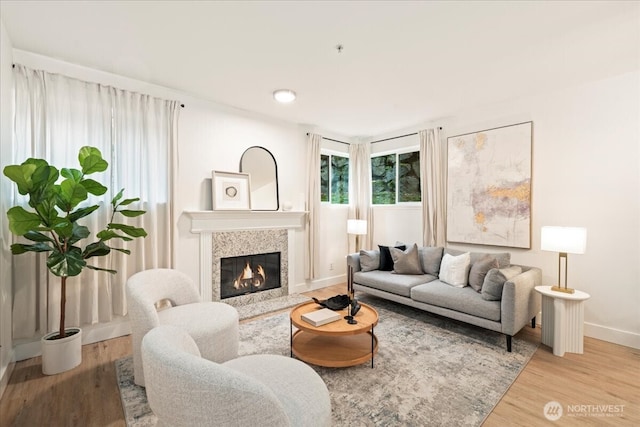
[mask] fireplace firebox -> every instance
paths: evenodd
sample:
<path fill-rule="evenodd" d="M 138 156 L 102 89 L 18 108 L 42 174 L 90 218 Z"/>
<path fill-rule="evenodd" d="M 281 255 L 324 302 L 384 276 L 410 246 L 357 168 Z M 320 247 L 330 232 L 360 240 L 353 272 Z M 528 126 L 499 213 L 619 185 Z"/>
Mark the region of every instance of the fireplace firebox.
<path fill-rule="evenodd" d="M 223 258 L 220 259 L 221 270 L 220 279 L 220 298 L 222 299 L 239 296 L 281 287 L 280 256 L 280 252 L 274 252 L 270 253 L 257 254 Z"/>

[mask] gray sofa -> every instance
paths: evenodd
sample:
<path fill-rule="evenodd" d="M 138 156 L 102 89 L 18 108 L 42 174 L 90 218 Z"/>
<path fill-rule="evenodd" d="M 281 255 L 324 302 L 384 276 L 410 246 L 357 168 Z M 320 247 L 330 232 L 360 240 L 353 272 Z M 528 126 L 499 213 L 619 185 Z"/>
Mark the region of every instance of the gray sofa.
<path fill-rule="evenodd" d="M 465 252 L 449 248 L 421 247 L 414 245 L 413 250 L 418 252 L 419 270 L 406 274 L 407 270 L 400 263 L 411 250 L 390 249 L 393 260 L 393 268 L 401 272 L 380 270 L 380 251 L 383 250 L 382 259 L 386 258 L 384 246 L 377 250 L 348 254 L 347 265 L 353 268 L 353 280 L 354 290 L 359 291 L 505 334 L 507 343 L 507 350 L 511 353 L 512 337 L 529 322 L 535 328 L 535 317 L 540 310 L 540 297 L 533 289 L 541 284 L 541 270 L 535 267 L 511 265 L 509 252 L 497 253 Z M 450 271 L 449 261 L 467 256 L 466 283 L 453 286 L 447 282 L 445 271 L 440 271 L 441 263 L 448 253 L 446 271 Z M 469 286 L 469 279 L 474 286 Z"/>

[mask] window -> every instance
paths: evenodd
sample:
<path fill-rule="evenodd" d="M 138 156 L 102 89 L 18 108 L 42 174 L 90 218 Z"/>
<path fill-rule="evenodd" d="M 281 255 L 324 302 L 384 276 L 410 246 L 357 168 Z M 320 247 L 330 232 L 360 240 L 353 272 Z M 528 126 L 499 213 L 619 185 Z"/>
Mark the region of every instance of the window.
<path fill-rule="evenodd" d="M 420 160 L 419 151 L 412 151 L 414 152 L 394 153 L 373 157 L 371 158 L 372 180 L 372 204 L 391 204 L 413 202 L 421 202 L 420 174 Z"/>
<path fill-rule="evenodd" d="M 321 202 L 326 202 L 334 204 L 349 204 L 349 158 L 331 154 L 321 154 L 320 168 Z"/>

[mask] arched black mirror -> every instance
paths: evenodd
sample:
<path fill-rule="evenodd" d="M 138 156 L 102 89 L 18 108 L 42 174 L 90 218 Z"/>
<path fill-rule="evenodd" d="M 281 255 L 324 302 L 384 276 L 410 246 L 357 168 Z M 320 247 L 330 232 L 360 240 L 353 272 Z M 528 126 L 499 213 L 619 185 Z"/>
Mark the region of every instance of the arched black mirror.
<path fill-rule="evenodd" d="M 250 177 L 251 197 L 251 206 L 252 210 L 275 211 L 279 210 L 279 193 L 278 188 L 277 165 L 275 158 L 270 151 L 262 147 L 254 146 L 247 149 L 243 154 L 240 161 L 240 172 L 249 173 Z"/>

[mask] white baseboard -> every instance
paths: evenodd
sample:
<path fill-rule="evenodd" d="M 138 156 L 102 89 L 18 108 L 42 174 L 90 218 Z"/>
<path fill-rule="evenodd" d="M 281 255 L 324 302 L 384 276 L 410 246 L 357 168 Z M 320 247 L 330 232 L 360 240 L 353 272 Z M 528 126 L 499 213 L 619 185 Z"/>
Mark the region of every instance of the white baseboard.
<path fill-rule="evenodd" d="M 585 327 L 584 332 L 585 336 L 637 349 L 640 349 L 640 334 L 608 327 L 585 322 L 584 327 Z"/>
<path fill-rule="evenodd" d="M 341 275 L 325 278 L 319 280 L 313 281 L 308 281 L 304 283 L 300 283 L 293 286 L 290 293 L 300 293 L 307 292 L 315 290 L 342 283 L 346 283 L 346 274 L 341 274 Z M 345 286 L 345 294 L 346 292 L 346 284 Z"/>
<path fill-rule="evenodd" d="M 131 329 L 128 317 L 117 317 L 110 322 L 91 325 L 86 325 L 82 327 L 82 332 L 83 336 L 82 343 L 84 345 L 131 334 Z M 32 340 L 16 342 L 14 348 L 15 360 L 20 361 L 39 356 L 42 354 L 41 349 L 40 338 L 33 338 Z"/>

